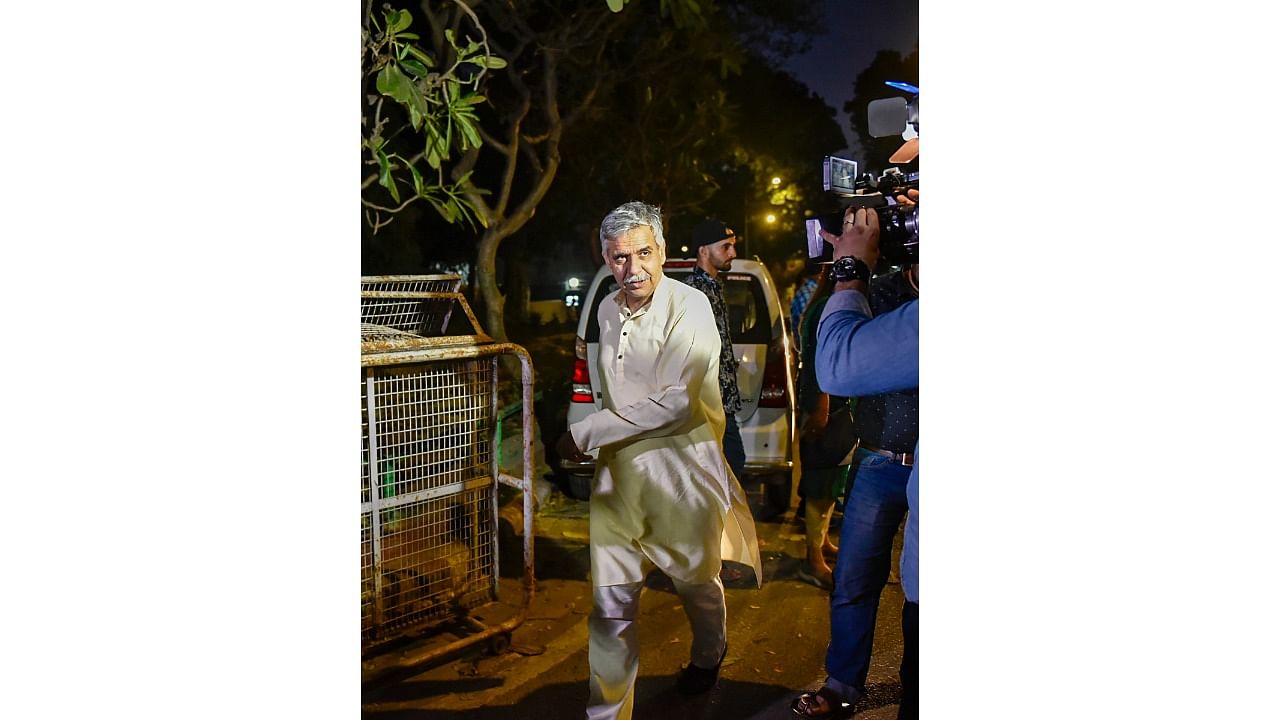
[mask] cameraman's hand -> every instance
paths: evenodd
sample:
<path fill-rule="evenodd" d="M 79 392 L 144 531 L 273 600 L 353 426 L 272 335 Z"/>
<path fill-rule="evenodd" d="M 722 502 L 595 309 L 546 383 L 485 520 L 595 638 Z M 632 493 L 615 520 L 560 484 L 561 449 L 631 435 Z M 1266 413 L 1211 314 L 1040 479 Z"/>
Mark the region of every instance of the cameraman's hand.
<path fill-rule="evenodd" d="M 906 205 L 918 205 L 919 193 L 918 189 L 908 189 L 905 196 L 903 195 L 897 195 L 895 198 L 899 204 Z"/>
<path fill-rule="evenodd" d="M 842 233 L 838 238 L 824 230 L 820 231 L 822 238 L 834 246 L 834 259 L 851 256 L 863 261 L 869 268 L 874 268 L 879 257 L 879 223 L 877 214 L 873 209 L 861 208 L 847 208 Z"/>

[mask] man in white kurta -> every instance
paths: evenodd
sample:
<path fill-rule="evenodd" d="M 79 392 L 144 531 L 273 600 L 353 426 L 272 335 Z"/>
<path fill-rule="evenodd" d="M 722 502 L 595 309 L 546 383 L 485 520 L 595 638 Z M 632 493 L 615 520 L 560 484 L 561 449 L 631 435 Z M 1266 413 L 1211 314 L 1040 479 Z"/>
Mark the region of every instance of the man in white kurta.
<path fill-rule="evenodd" d="M 693 628 L 691 661 L 677 684 L 686 693 L 702 692 L 713 686 L 726 651 L 724 590 L 719 578 L 722 557 L 753 566 L 759 584 L 762 576 L 754 525 L 740 484 L 728 469 L 721 442 L 725 422 L 718 384 L 720 337 L 707 297 L 695 289 L 663 276 L 664 246 L 659 209 L 640 203 L 627 203 L 607 215 L 601 227 L 602 254 L 622 289 L 599 307 L 600 342 L 597 367 L 604 408 L 573 425 L 560 444 L 562 457 L 600 449 L 590 504 L 590 548 L 594 606 L 589 622 L 591 689 L 587 718 L 631 718 L 639 647 L 634 624 L 644 577 L 642 565 L 646 558 L 672 579 Z"/>

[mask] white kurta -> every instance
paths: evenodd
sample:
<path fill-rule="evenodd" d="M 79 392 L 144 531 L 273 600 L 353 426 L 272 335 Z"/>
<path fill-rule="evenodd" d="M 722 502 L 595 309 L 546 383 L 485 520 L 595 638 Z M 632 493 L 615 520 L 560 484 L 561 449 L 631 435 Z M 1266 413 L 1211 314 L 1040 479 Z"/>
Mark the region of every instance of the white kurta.
<path fill-rule="evenodd" d="M 722 558 L 753 566 L 759 585 L 763 577 L 754 525 L 742 487 L 727 466 L 721 443 L 725 423 L 718 385 L 720 338 L 708 299 L 698 290 L 664 276 L 659 280 L 648 305 L 633 313 L 627 309 L 623 291 L 599 306 L 600 345 L 596 370 L 603 393 L 603 409 L 572 425 L 569 429 L 580 450 L 601 449 L 590 500 L 590 546 L 593 583 L 602 586 L 643 581 L 642 561 L 645 556 L 667 575 L 688 583 L 710 582 L 718 573 Z"/>

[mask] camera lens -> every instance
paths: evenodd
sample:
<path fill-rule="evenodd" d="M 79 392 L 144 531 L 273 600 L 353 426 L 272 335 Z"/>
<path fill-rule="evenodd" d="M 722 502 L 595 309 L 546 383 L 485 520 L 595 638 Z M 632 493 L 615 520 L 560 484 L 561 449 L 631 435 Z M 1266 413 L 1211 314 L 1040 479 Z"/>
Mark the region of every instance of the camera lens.
<path fill-rule="evenodd" d="M 918 216 L 918 205 L 889 205 L 876 208 L 880 226 L 880 247 L 882 259 L 893 265 L 903 265 L 918 262 L 919 225 Z"/>

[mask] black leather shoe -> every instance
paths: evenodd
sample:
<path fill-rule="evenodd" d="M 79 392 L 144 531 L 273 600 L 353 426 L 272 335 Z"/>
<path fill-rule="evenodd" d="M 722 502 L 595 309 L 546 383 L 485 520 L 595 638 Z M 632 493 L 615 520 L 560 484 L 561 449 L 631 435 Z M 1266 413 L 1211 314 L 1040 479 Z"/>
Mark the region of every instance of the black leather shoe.
<path fill-rule="evenodd" d="M 695 695 L 704 693 L 715 686 L 721 666 L 727 653 L 727 643 L 720 659 L 714 667 L 710 669 L 701 668 L 691 663 L 683 668 L 677 680 L 677 687 L 680 692 L 686 695 Z"/>

